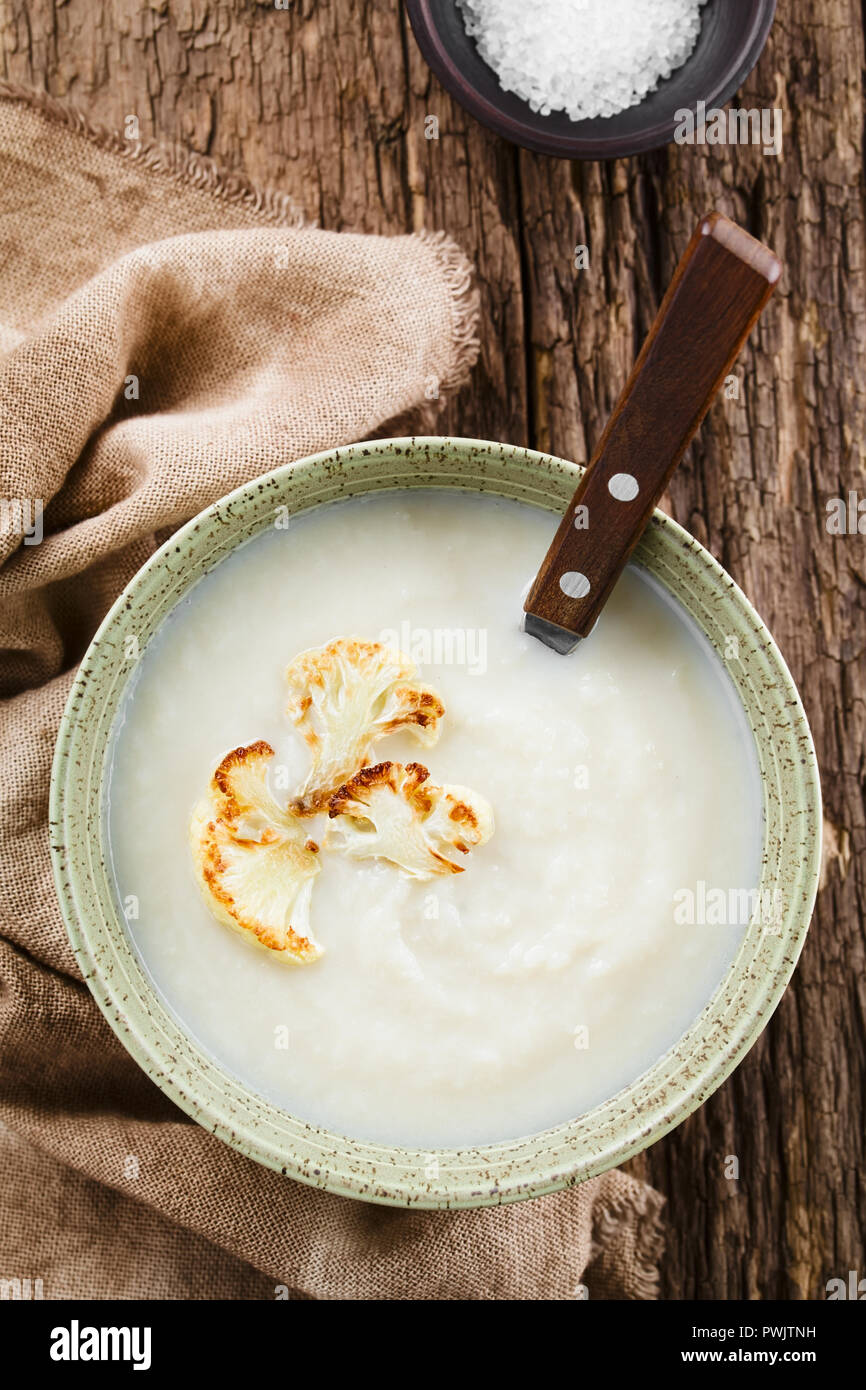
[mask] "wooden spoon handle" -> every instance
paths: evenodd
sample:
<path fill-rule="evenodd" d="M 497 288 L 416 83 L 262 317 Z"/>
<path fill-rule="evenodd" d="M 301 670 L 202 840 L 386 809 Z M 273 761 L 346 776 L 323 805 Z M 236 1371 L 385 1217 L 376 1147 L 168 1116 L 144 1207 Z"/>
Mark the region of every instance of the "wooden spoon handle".
<path fill-rule="evenodd" d="M 725 217 L 714 212 L 700 222 L 681 260 L 626 385 L 543 562 L 525 605 L 526 611 L 582 637 L 589 634 L 667 484 L 780 277 L 782 264 L 769 249 Z"/>

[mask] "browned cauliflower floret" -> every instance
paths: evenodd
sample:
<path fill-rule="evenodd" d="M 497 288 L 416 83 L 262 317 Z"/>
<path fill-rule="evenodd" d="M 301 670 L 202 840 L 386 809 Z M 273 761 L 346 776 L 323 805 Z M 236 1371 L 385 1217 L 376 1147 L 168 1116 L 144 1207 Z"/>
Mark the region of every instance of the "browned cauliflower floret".
<path fill-rule="evenodd" d="M 231 751 L 216 769 L 206 796 L 195 809 L 189 829 L 194 871 L 207 905 L 217 920 L 274 953 L 275 957 L 291 963 L 307 963 L 318 958 L 322 950 L 310 931 L 309 912 L 313 880 L 320 868 L 316 844 L 308 838 L 305 822 L 281 809 L 267 788 L 266 773 L 274 749 L 262 741 Z"/>
<path fill-rule="evenodd" d="M 355 858 L 379 857 L 403 869 L 414 878 L 427 879 L 439 874 L 463 872 L 464 866 L 454 861 L 453 854 L 467 854 L 474 847 L 487 842 L 494 830 L 493 813 L 488 803 L 476 793 L 457 785 L 437 786 L 428 782 L 428 770 L 420 764 L 386 762 L 363 768 L 333 796 L 328 813 L 334 823 L 327 843 Z"/>
<path fill-rule="evenodd" d="M 272 795 L 267 784 L 267 769 L 275 750 L 266 742 L 262 740 L 247 746 L 237 748 L 225 756 L 213 775 L 209 791 L 216 813 L 238 839 L 271 842 L 283 835 L 296 836 L 302 833 L 296 817 L 281 808 Z"/>
<path fill-rule="evenodd" d="M 426 747 L 436 742 L 444 707 L 436 691 L 415 681 L 416 667 L 410 659 L 380 643 L 338 638 L 323 647 L 299 654 L 288 668 L 289 701 L 288 712 L 312 751 L 312 766 L 294 806 L 300 814 L 313 814 L 325 808 L 334 792 L 369 761 L 374 743 L 387 734 L 406 728 Z"/>

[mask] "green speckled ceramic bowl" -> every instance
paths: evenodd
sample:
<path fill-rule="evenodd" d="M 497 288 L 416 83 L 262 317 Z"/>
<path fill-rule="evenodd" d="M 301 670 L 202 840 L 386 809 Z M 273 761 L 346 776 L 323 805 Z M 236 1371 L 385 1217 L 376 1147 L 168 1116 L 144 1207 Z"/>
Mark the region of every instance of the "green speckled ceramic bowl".
<path fill-rule="evenodd" d="M 193 584 L 243 541 L 272 525 L 278 505 L 294 513 L 345 496 L 383 489 L 436 486 L 492 493 L 563 512 L 581 475 L 576 465 L 525 450 L 480 441 L 419 438 L 356 445 L 289 465 L 242 487 L 186 525 L 137 575 L 112 608 L 85 656 L 62 722 L 53 770 L 51 798 L 52 852 L 60 901 L 76 956 L 96 1001 L 125 1046 L 158 1085 L 203 1126 L 256 1160 L 301 1181 L 370 1201 L 440 1208 L 489 1204 L 547 1193 L 612 1168 L 659 1138 L 701 1104 L 731 1072 L 766 1025 L 794 969 L 814 906 L 820 855 L 820 788 L 811 736 L 796 688 L 766 627 L 728 575 L 690 535 L 657 512 L 635 555 L 695 618 L 725 663 L 754 732 L 763 783 L 764 837 L 761 891 L 783 907 L 771 930 L 753 925 L 715 996 L 676 1046 L 618 1095 L 568 1123 L 509 1143 L 431 1153 L 376 1146 L 306 1124 L 249 1091 L 193 1042 L 155 992 L 133 948 L 107 873 L 104 789 L 113 722 L 132 671 L 125 638 L 135 634 L 141 648 Z"/>

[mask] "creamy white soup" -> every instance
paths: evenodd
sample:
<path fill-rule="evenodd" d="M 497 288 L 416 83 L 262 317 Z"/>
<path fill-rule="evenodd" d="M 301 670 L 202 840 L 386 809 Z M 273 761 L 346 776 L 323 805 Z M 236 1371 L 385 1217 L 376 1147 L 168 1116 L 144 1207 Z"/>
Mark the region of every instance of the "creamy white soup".
<path fill-rule="evenodd" d="M 117 892 L 142 961 L 171 1010 L 206 1050 L 247 1085 L 303 1119 L 361 1139 L 431 1149 L 512 1139 L 574 1118 L 631 1083 L 678 1040 L 707 1004 L 732 960 L 749 921 L 743 908 L 759 881 L 762 821 L 756 751 L 727 673 L 691 620 L 639 566 L 628 567 L 591 636 L 569 657 L 558 656 L 521 630 L 522 603 L 555 529 L 555 516 L 518 503 L 448 490 L 375 494 L 317 509 L 250 541 L 198 583 L 146 647 L 119 718 L 112 751 L 107 818 Z M 374 758 L 423 763 L 434 782 L 472 787 L 493 809 L 495 832 L 464 857 L 463 871 L 418 881 L 383 859 L 356 860 L 323 847 L 308 911 L 321 958 L 291 966 L 214 920 L 195 882 L 187 839 L 191 812 L 227 751 L 265 739 L 273 749 L 270 790 L 284 806 L 306 777 L 311 754 L 287 714 L 286 668 L 297 655 L 339 636 L 384 642 L 407 654 L 446 707 L 437 742 L 424 748 L 403 731 L 376 743 Z"/>

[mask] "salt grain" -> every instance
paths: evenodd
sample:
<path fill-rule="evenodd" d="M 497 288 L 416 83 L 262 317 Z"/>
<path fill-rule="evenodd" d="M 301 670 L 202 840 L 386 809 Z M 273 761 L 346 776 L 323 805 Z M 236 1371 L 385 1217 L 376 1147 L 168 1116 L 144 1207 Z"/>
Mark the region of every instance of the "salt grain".
<path fill-rule="evenodd" d="M 638 103 L 686 61 L 695 46 L 701 25 L 701 9 L 706 0 L 459 0 L 468 33 L 475 39 L 479 52 L 497 74 L 502 87 L 526 100 L 534 111 L 544 114 L 564 110 L 573 120 L 612 115 Z"/>

